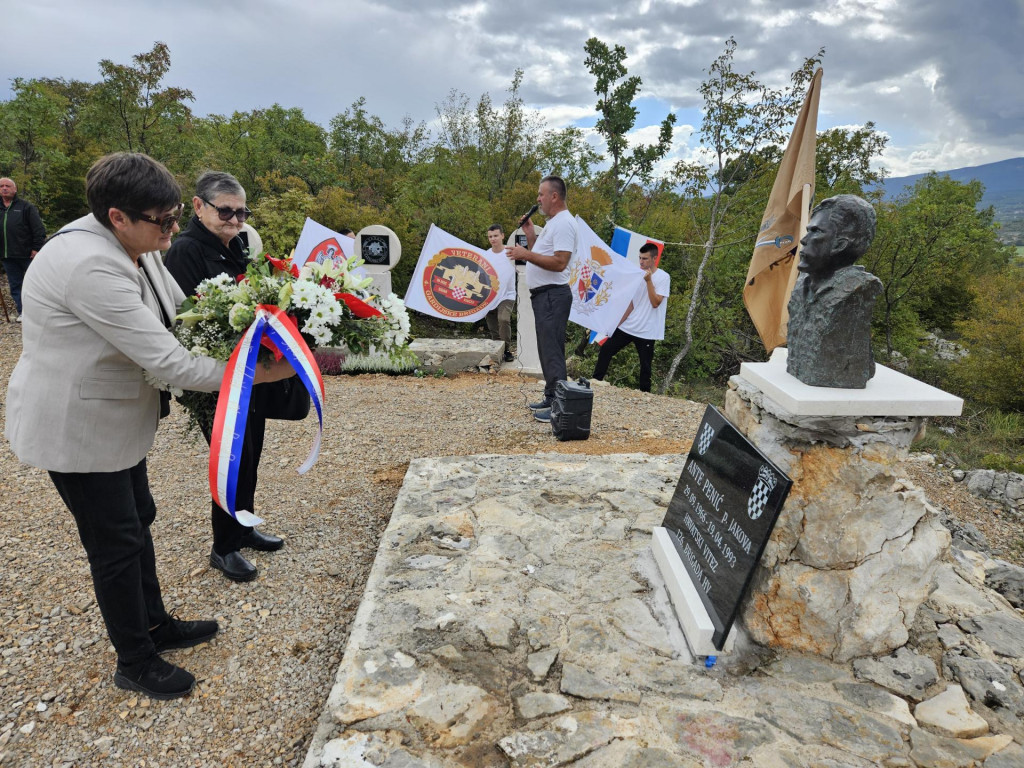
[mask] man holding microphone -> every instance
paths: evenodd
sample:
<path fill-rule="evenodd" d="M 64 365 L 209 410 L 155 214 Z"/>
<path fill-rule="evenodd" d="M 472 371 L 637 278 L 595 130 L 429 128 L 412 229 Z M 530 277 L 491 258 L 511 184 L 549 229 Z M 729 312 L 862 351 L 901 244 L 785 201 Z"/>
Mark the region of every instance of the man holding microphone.
<path fill-rule="evenodd" d="M 568 284 L 568 265 L 576 248 L 577 230 L 575 219 L 566 206 L 566 183 L 558 176 L 548 176 L 540 181 L 536 206 L 547 220 L 542 233 L 538 237 L 529 214 L 520 225 L 527 239 L 527 246 L 507 246 L 506 251 L 507 258 L 526 262 L 525 276 L 534 315 L 538 352 L 545 383 L 543 400 L 529 405 L 536 420 L 550 423 L 552 405 L 557 381 L 567 379 L 565 349 L 566 331 L 573 299 Z"/>

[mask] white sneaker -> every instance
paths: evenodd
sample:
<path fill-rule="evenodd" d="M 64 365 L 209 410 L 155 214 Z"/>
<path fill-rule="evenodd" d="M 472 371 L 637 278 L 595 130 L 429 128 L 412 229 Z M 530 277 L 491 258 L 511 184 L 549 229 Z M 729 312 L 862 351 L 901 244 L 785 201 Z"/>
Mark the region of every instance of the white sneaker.
<path fill-rule="evenodd" d="M 17 324 L 18 323 L 22 323 L 22 316 L 19 314 L 16 319 Z"/>

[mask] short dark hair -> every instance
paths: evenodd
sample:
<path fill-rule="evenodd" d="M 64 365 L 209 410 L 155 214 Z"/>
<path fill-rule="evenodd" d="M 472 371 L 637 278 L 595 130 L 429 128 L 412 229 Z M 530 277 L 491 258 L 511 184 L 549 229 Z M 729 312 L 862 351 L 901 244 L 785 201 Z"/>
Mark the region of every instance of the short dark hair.
<path fill-rule="evenodd" d="M 501 224 L 495 223 L 488 227 L 487 232 L 496 231 L 500 231 L 504 236 L 504 230 Z"/>
<path fill-rule="evenodd" d="M 245 197 L 246 193 L 239 181 L 230 173 L 210 170 L 201 174 L 196 183 L 195 195 L 206 201 L 211 201 L 219 195 L 225 194 Z"/>
<path fill-rule="evenodd" d="M 834 229 L 834 235 L 848 238 L 849 242 L 843 252 L 834 255 L 837 267 L 852 265 L 867 251 L 874 237 L 876 228 L 876 214 L 870 203 L 856 195 L 842 194 L 826 199 L 813 209 L 811 216 L 820 211 L 828 214 L 829 221 Z"/>
<path fill-rule="evenodd" d="M 548 175 L 541 179 L 541 184 L 547 183 L 551 185 L 557 193 L 562 201 L 566 201 L 567 191 L 567 187 L 565 182 L 561 177 L 553 175 Z"/>
<path fill-rule="evenodd" d="M 354 236 L 355 233 L 351 229 L 347 228 L 343 228 L 339 230 L 339 234 L 349 236 Z"/>
<path fill-rule="evenodd" d="M 648 242 L 650 243 L 646 243 L 639 248 L 639 252 L 642 254 L 648 253 L 657 254 L 658 252 L 658 248 L 656 244 Z"/>
<path fill-rule="evenodd" d="M 163 164 L 142 153 L 118 152 L 103 156 L 90 167 L 85 179 L 86 195 L 91 212 L 102 225 L 110 229 L 109 209 L 115 208 L 124 212 L 133 221 L 138 220 L 135 214 L 152 209 L 169 209 L 181 203 L 182 191 L 174 177 Z"/>

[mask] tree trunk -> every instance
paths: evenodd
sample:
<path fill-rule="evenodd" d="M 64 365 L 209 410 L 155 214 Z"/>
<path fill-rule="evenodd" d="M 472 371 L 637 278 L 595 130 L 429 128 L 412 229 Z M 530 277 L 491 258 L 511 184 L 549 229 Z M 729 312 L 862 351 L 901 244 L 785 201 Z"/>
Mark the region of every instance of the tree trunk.
<path fill-rule="evenodd" d="M 674 358 L 661 387 L 661 394 L 665 394 L 675 375 L 679 365 L 689 352 L 693 341 L 693 335 L 692 326 L 700 296 L 704 272 L 706 266 L 714 249 L 714 228 L 705 246 L 705 251 L 697 272 L 685 323 L 685 342 L 683 346 Z"/>

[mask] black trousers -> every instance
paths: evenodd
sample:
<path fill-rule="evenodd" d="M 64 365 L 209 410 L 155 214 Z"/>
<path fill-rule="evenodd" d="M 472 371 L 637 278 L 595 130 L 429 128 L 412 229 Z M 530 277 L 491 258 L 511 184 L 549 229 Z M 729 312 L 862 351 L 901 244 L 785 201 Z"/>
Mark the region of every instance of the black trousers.
<path fill-rule="evenodd" d="M 235 499 L 236 509 L 245 509 L 255 514 L 255 493 L 258 477 L 258 468 L 264 444 L 266 420 L 262 417 L 255 415 L 250 407 L 246 428 L 243 439 Z M 225 511 L 211 499 L 211 524 L 213 536 L 213 550 L 223 556 L 240 549 L 242 539 L 252 528 L 243 525 Z M 208 444 L 211 438 L 212 424 L 203 422 L 200 426 Z"/>
<path fill-rule="evenodd" d="M 655 340 L 639 338 L 625 332 L 620 329 L 616 329 L 613 335 L 601 346 L 593 377 L 597 380 L 603 380 L 613 356 L 631 343 L 635 346 L 638 354 L 640 367 L 639 380 L 639 390 L 646 392 L 651 392 L 652 365 L 654 353 Z"/>
<path fill-rule="evenodd" d="M 17 312 L 20 315 L 23 309 L 21 297 L 22 287 L 26 273 L 31 264 L 31 259 L 3 259 L 3 266 L 8 278 L 10 292 L 15 304 Z"/>
<path fill-rule="evenodd" d="M 153 655 L 156 651 L 148 630 L 168 620 L 156 572 L 150 526 L 155 518 L 156 506 L 149 489 L 146 463 L 145 458 L 134 467 L 115 472 L 72 473 L 49 472 L 55 487 L 76 521 L 80 538 L 88 557 L 97 603 L 120 662 L 129 663 L 140 661 Z"/>
<path fill-rule="evenodd" d="M 545 381 L 544 396 L 547 399 L 553 398 L 557 381 L 566 380 L 567 376 L 565 349 L 567 324 L 572 304 L 572 296 L 568 285 L 557 285 L 549 288 L 545 287 L 538 292 L 531 290 L 531 303 L 534 314 L 537 343 L 542 372 Z"/>

